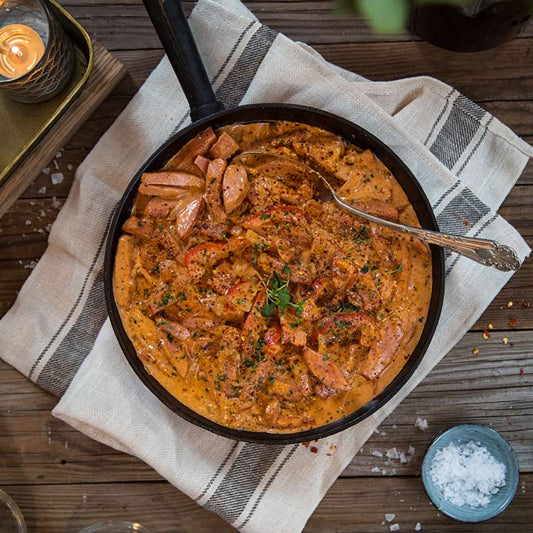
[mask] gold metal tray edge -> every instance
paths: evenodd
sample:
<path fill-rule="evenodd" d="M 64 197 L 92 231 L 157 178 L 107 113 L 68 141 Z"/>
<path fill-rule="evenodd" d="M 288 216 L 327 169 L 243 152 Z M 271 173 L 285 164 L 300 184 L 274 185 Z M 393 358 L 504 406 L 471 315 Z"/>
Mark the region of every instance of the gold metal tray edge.
<path fill-rule="evenodd" d="M 79 95 L 86 84 L 92 70 L 94 59 L 94 48 L 90 37 L 86 31 L 76 19 L 58 3 L 54 0 L 46 0 L 53 10 L 58 12 L 63 18 L 67 20 L 83 39 L 86 49 L 87 65 L 82 77 L 66 96 L 54 112 L 31 139 L 26 143 L 18 154 L 0 173 L 0 187 L 7 181 L 12 173 L 17 167 L 44 136 L 74 102 Z"/>

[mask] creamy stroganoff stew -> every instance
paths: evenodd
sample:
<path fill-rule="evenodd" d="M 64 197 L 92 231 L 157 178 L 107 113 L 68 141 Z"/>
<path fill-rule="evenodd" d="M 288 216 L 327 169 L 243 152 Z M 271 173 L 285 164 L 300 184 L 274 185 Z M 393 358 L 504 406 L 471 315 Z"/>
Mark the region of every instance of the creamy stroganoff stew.
<path fill-rule="evenodd" d="M 384 218 L 420 226 L 414 211 L 399 183 L 371 151 L 361 149 L 324 130 L 303 124 L 280 121 L 226 126 L 216 131 L 208 128 L 184 146 L 161 171 L 143 174 L 131 216 L 124 224 L 115 259 L 114 294 L 125 329 L 147 371 L 185 405 L 223 426 L 254 431 L 293 432 L 324 425 L 357 410 L 384 389 L 404 366 L 421 336 L 431 295 L 431 260 L 429 251 L 420 241 L 342 212 L 335 204 L 321 201 L 316 176 L 301 164 L 306 163 L 338 180 L 337 194 L 356 208 Z M 284 159 L 258 154 L 251 157 L 238 156 L 245 150 L 282 154 Z"/>

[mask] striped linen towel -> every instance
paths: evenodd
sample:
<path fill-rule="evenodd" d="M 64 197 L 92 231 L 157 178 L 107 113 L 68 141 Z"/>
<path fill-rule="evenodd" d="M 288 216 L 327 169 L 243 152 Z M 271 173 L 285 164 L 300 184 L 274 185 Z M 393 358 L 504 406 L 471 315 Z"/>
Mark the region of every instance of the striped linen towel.
<path fill-rule="evenodd" d="M 62 399 L 52 413 L 93 438 L 144 460 L 184 493 L 243 532 L 299 532 L 327 490 L 380 423 L 432 369 L 472 325 L 512 275 L 487 268 L 454 254 L 446 259 L 446 293 L 441 320 L 426 356 L 414 375 L 392 401 L 357 426 L 317 443 L 317 454 L 300 445 L 273 446 L 239 443 L 214 435 L 179 418 L 156 399 L 134 375 L 118 345 L 106 316 L 103 292 L 103 248 L 110 217 L 128 182 L 148 156 L 175 132 L 189 123 L 187 102 L 165 57 L 130 103 L 78 169 L 71 193 L 51 231 L 48 249 L 21 290 L 16 303 L 0 323 L 0 356 L 35 382 Z M 227 106 L 258 102 L 290 102 L 324 109 L 362 125 L 391 147 L 415 173 L 432 204 L 442 231 L 489 238 L 512 245 L 522 260 L 531 252 L 519 234 L 496 211 L 533 155 L 533 149 L 488 113 L 445 84 L 425 76 L 391 82 L 373 82 L 329 64 L 314 51 L 260 24 L 238 0 L 200 0 L 189 19 L 218 98 Z"/>

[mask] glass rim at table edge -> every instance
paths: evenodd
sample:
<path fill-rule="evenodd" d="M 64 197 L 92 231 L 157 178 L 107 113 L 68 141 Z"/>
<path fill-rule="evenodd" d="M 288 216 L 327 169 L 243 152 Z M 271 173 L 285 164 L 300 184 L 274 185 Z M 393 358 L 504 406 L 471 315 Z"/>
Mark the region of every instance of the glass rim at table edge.
<path fill-rule="evenodd" d="M 17 504 L 14 500 L 10 495 L 0 488 L 0 501 L 4 502 L 12 513 L 12 515 L 15 519 L 17 523 L 17 527 L 18 533 L 27 533 L 27 528 L 24 517 L 20 509 Z"/>

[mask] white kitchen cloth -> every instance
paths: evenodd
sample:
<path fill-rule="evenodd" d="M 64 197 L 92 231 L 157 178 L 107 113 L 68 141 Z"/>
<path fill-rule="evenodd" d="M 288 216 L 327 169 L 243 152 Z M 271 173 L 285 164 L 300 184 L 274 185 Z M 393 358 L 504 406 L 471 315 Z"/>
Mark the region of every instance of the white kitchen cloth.
<path fill-rule="evenodd" d="M 480 265 L 452 254 L 446 261 L 446 292 L 442 316 L 433 340 L 418 370 L 390 403 L 357 426 L 316 443 L 317 454 L 302 445 L 268 446 L 232 442 L 185 422 L 159 402 L 137 378 L 124 358 L 105 314 L 102 267 L 105 238 L 112 212 L 132 176 L 155 149 L 189 121 L 187 103 L 166 57 L 78 169 L 71 193 L 51 231 L 48 249 L 21 290 L 16 303 L 0 323 L 0 356 L 41 386 L 62 398 L 52 413 L 93 438 L 144 460 L 182 491 L 244 532 L 300 532 L 321 498 L 379 424 L 432 369 L 473 324 L 511 276 Z M 426 76 L 390 82 L 373 82 L 329 64 L 314 51 L 260 24 L 238 0 L 200 0 L 189 20 L 218 98 L 228 107 L 241 103 L 290 102 L 324 109 L 361 125 L 391 147 L 407 164 L 423 186 L 443 231 L 494 239 L 512 246 L 523 260 L 531 251 L 518 233 L 496 211 L 533 155 L 533 149 L 487 112 L 445 84 Z"/>

